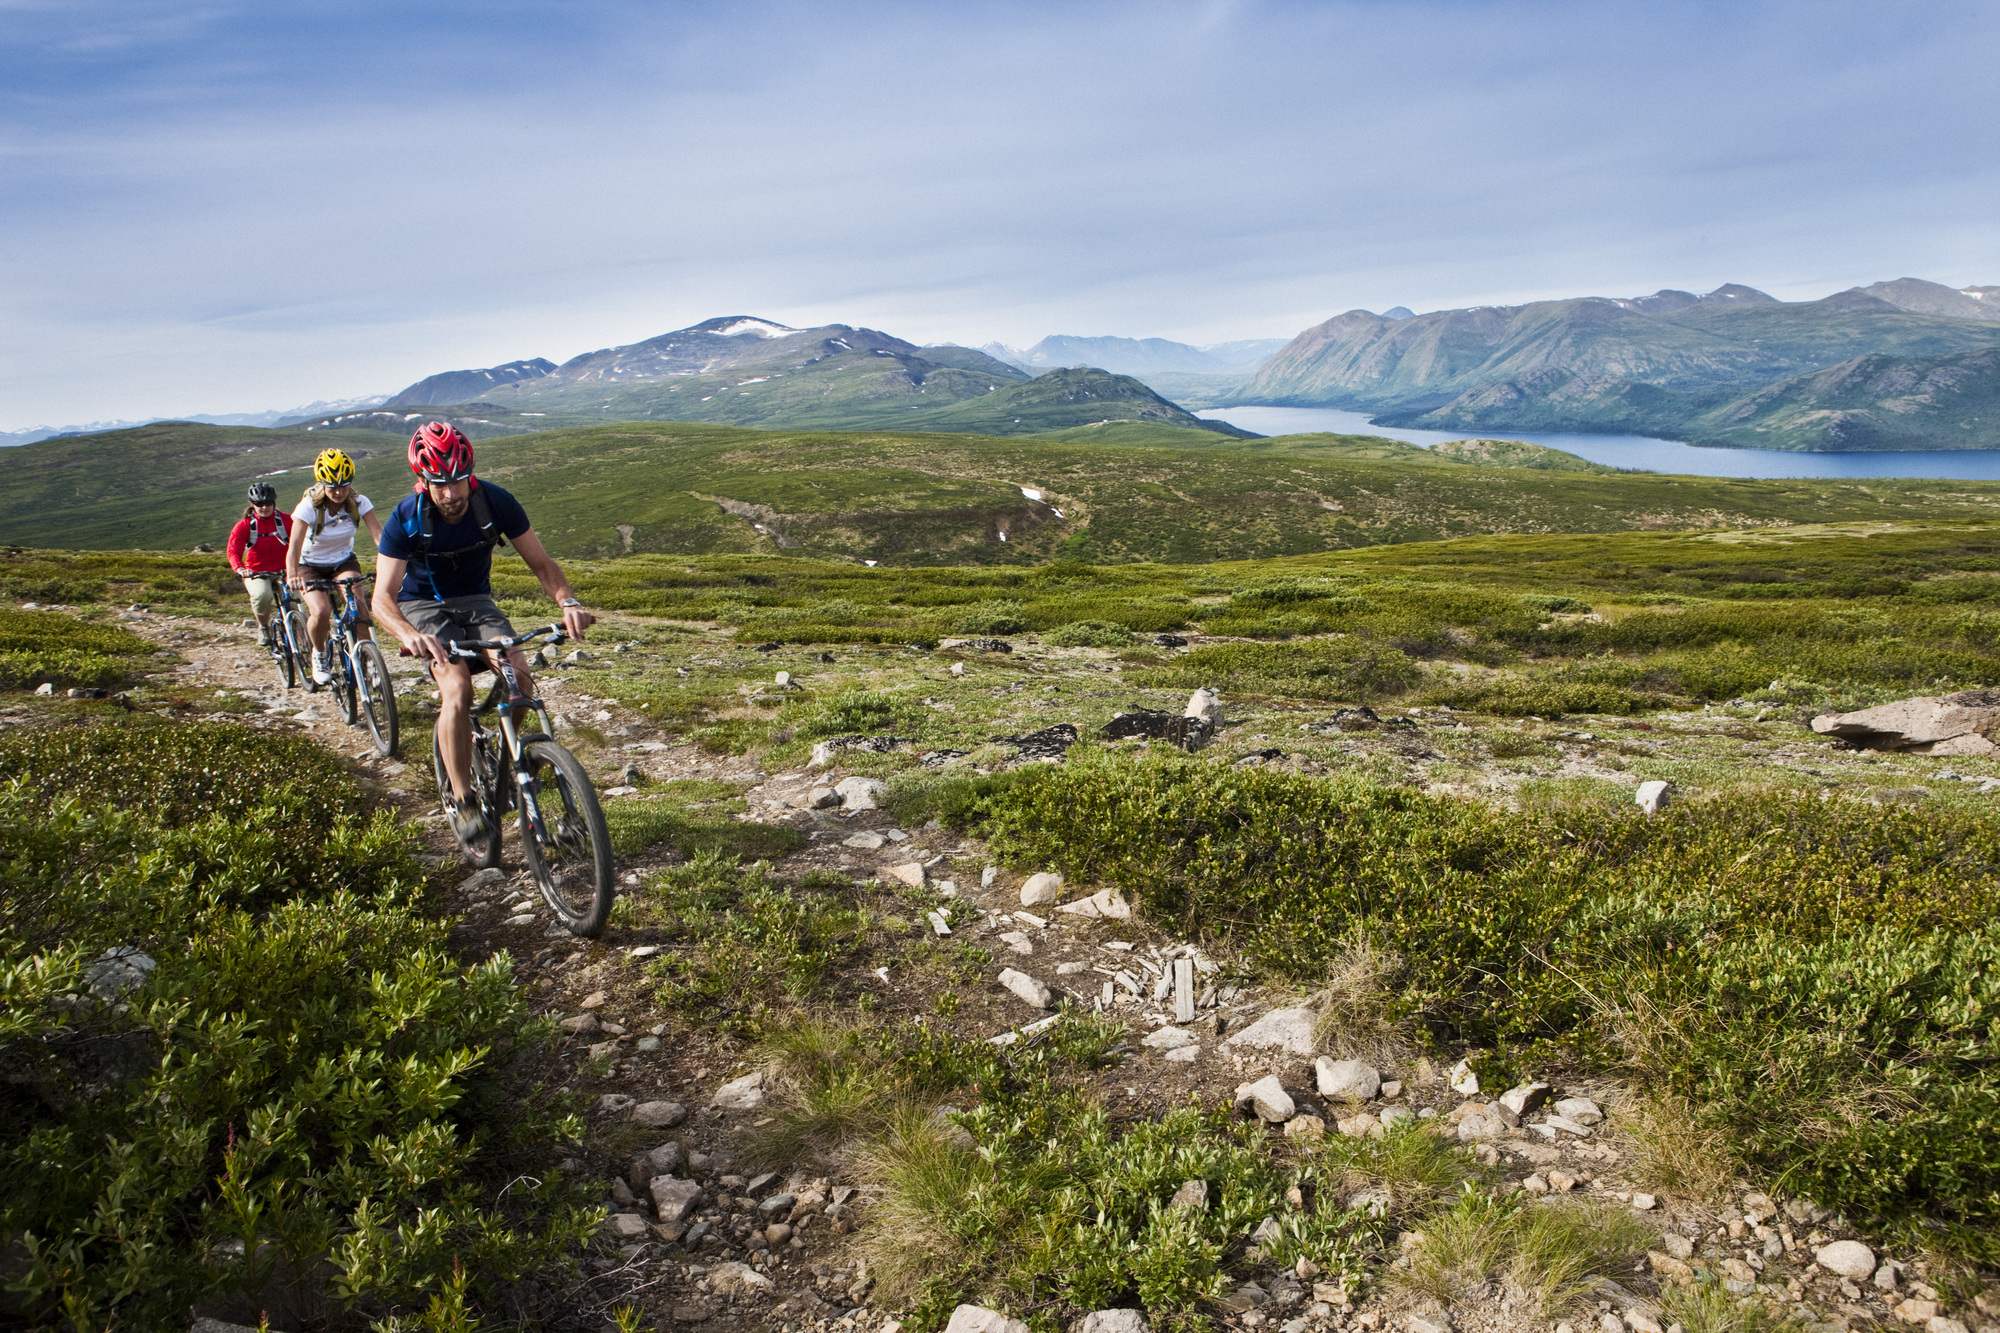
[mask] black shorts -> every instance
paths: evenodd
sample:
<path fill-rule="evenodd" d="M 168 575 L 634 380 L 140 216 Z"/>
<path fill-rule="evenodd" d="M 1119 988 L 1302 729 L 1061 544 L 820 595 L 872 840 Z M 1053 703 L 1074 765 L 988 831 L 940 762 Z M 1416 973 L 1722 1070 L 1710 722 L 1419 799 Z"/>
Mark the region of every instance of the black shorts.
<path fill-rule="evenodd" d="M 346 573 L 362 573 L 357 559 L 352 555 L 338 564 L 328 565 L 302 562 L 301 569 L 308 581 L 331 581 Z M 366 623 L 371 621 L 369 598 L 357 590 L 355 597 L 356 615 L 357 621 Z M 338 597 L 337 591 L 311 590 L 319 592 L 331 599 Z"/>

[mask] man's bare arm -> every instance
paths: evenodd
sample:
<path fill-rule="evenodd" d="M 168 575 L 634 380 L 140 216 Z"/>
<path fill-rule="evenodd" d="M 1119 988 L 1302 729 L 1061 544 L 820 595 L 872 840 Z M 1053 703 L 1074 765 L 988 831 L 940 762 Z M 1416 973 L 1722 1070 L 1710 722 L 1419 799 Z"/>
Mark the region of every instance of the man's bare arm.
<path fill-rule="evenodd" d="M 575 600 L 573 592 L 559 567 L 530 528 L 511 540 L 524 561 L 535 575 L 544 591 L 558 603 Z M 565 632 L 571 638 L 580 639 L 596 618 L 580 606 L 563 606 L 562 615 Z"/>

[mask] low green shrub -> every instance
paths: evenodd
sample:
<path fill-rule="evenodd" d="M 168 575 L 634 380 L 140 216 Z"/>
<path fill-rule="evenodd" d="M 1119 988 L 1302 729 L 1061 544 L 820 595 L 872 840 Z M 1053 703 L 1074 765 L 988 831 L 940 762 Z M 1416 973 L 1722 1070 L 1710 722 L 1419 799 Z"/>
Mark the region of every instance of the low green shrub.
<path fill-rule="evenodd" d="M 1621 804 L 1528 805 L 1513 811 L 1366 783 L 1214 766 L 1176 755 L 1127 758 L 1105 752 L 1076 755 L 1062 768 L 1036 768 L 993 802 L 992 848 L 1010 861 L 1054 866 L 1074 881 L 1115 883 L 1174 931 L 1228 937 L 1272 973 L 1315 979 L 1359 937 L 1402 962 L 1388 1019 L 1412 1019 L 1437 1043 L 1486 1049 L 1495 1076 L 1513 1077 L 1552 1057 L 1604 1064 L 1617 1059 L 1612 1009 L 1656 1015 L 1637 1026 L 1666 1035 L 1645 1051 L 1649 1079 L 1698 1102 L 1746 1161 L 1787 1178 L 1815 1181 L 1822 1201 L 1891 1228 L 1924 1228 L 1987 1260 L 2000 1255 L 1993 1201 L 2000 1196 L 2000 1160 L 1987 1127 L 2000 1121 L 2000 1065 L 1992 1054 L 2000 1007 L 1991 923 L 2000 905 L 2000 830 L 1991 819 L 1930 809 L 1917 813 L 1775 794 L 1683 804 L 1652 820 Z"/>
<path fill-rule="evenodd" d="M 118 627 L 90 623 L 62 613 L 0 608 L 0 688 L 34 688 L 45 682 L 61 687 L 111 687 L 131 681 L 143 672 L 146 659 L 156 652 L 153 644 Z"/>
<path fill-rule="evenodd" d="M 468 971 L 450 959 L 442 925 L 415 911 L 423 885 L 410 837 L 310 742 L 219 723 L 185 730 L 142 726 L 38 733 L 0 741 L 0 857 L 10 888 L 0 918 L 0 1059 L 14 1075 L 0 1084 L 0 1230 L 21 1238 L 24 1260 L 9 1289 L 34 1326 L 169 1327 L 195 1304 L 253 1299 L 276 1274 L 324 1273 L 324 1294 L 338 1304 L 419 1305 L 463 1271 L 473 1274 L 473 1302 L 491 1304 L 526 1270 L 559 1261 L 594 1225 L 583 1195 L 548 1165 L 581 1130 L 532 1079 L 548 1030 L 529 1016 L 504 957 Z M 134 988 L 115 995 L 91 964 L 109 947 L 136 947 L 158 963 Z"/>
<path fill-rule="evenodd" d="M 956 618 L 954 626 L 958 633 L 968 635 L 1014 634 L 1027 631 L 1030 626 L 1023 603 L 1010 599 L 995 599 L 976 602 Z"/>
<path fill-rule="evenodd" d="M 946 827 L 963 831 L 979 826 L 988 817 L 996 799 L 1021 779 L 1025 770 L 1016 768 L 988 775 L 914 770 L 893 775 L 883 805 L 903 826 L 916 828 L 935 818 Z"/>
<path fill-rule="evenodd" d="M 1134 646 L 1138 641 L 1137 636 L 1129 629 L 1122 625 L 1100 620 L 1082 620 L 1063 625 L 1047 632 L 1042 637 L 1044 642 L 1052 646 L 1112 648 Z"/>
<path fill-rule="evenodd" d="M 1424 669 L 1405 653 L 1357 635 L 1280 644 L 1229 643 L 1205 645 L 1178 656 L 1164 666 L 1127 672 L 1127 681 L 1144 687 L 1187 689 L 1211 686 L 1231 693 L 1298 697 L 1330 701 L 1369 702 L 1402 694 L 1420 682 Z"/>

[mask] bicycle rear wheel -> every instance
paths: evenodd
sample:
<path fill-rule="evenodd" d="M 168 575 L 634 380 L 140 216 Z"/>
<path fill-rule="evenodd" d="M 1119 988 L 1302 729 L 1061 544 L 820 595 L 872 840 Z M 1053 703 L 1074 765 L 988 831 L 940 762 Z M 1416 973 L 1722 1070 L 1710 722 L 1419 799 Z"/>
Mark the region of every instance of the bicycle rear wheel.
<path fill-rule="evenodd" d="M 615 897 L 615 874 L 609 833 L 593 786 L 582 764 L 566 749 L 553 741 L 536 741 L 523 746 L 523 761 L 533 782 L 531 790 L 520 789 L 523 857 L 543 897 L 564 927 L 577 936 L 594 937 L 603 931 Z"/>
<path fill-rule="evenodd" d="M 481 869 L 497 866 L 500 860 L 502 836 L 495 797 L 494 762 L 486 745 L 474 744 L 469 771 L 470 801 L 486 815 L 486 832 L 471 841 L 459 837 L 454 827 L 453 833 L 471 864 Z M 433 740 L 433 765 L 442 805 L 448 801 L 452 787 L 435 734 Z"/>
<path fill-rule="evenodd" d="M 330 687 L 345 723 L 353 726 L 359 717 L 357 680 L 353 662 L 340 638 L 336 637 L 329 645 L 328 655 L 332 678 Z"/>
<path fill-rule="evenodd" d="M 358 644 L 357 657 L 361 675 L 362 699 L 369 728 L 374 737 L 376 751 L 383 756 L 393 755 L 397 750 L 399 737 L 397 708 L 385 655 L 372 639 Z"/>

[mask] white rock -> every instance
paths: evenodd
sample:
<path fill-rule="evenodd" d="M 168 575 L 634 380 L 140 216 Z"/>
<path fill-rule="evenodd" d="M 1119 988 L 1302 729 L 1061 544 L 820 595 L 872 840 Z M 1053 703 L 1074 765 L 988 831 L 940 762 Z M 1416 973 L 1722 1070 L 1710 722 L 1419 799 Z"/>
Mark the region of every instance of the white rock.
<path fill-rule="evenodd" d="M 1671 787 L 1667 781 L 1655 780 L 1642 783 L 1637 789 L 1635 795 L 1635 804 L 1649 816 L 1657 814 L 1669 804 Z"/>
<path fill-rule="evenodd" d="M 878 799 L 888 791 L 887 783 L 877 779 L 857 776 L 845 778 L 835 785 L 834 791 L 840 797 L 843 808 L 850 810 L 876 810 Z"/>
<path fill-rule="evenodd" d="M 862 831 L 851 835 L 842 840 L 844 846 L 860 850 L 877 850 L 885 844 L 886 839 L 882 834 L 870 831 Z"/>
<path fill-rule="evenodd" d="M 793 682 L 789 671 L 781 670 L 775 673 L 774 683 L 781 687 L 789 685 Z"/>
<path fill-rule="evenodd" d="M 1466 1060 L 1461 1060 L 1451 1070 L 1447 1076 L 1449 1086 L 1464 1095 L 1469 1096 L 1477 1094 L 1480 1089 L 1479 1079 Z"/>
<path fill-rule="evenodd" d="M 668 1175 L 651 1179 L 647 1189 L 654 1202 L 657 1215 L 662 1222 L 671 1224 L 685 1219 L 701 1202 L 703 1193 L 698 1183 Z"/>
<path fill-rule="evenodd" d="M 1198 1039 L 1195 1035 L 1181 1028 L 1169 1026 L 1160 1028 L 1142 1038 L 1141 1045 L 1157 1050 L 1170 1051 L 1196 1044 Z"/>
<path fill-rule="evenodd" d="M 1034 945 L 1027 933 L 1020 931 L 1011 931 L 1000 934 L 997 938 L 1016 954 L 1026 956 L 1034 954 Z"/>
<path fill-rule="evenodd" d="M 1876 1257 L 1869 1247 L 1857 1241 L 1843 1240 L 1823 1246 L 1815 1252 L 1815 1259 L 1821 1267 L 1842 1277 L 1858 1280 L 1872 1277 L 1876 1267 Z"/>
<path fill-rule="evenodd" d="M 1223 711 L 1219 697 L 1213 689 L 1203 687 L 1194 691 L 1188 699 L 1183 716 L 1204 718 L 1219 726 L 1223 720 Z"/>
<path fill-rule="evenodd" d="M 1089 966 L 1081 961 L 1067 961 L 1059 964 L 1056 969 L 1056 975 L 1061 976 L 1072 975 L 1086 971 Z"/>
<path fill-rule="evenodd" d="M 1059 901 L 1064 881 L 1058 872 L 1042 872 L 1031 876 L 1025 881 L 1020 891 L 1019 898 L 1022 906 L 1031 907 L 1053 904 Z"/>
<path fill-rule="evenodd" d="M 1335 1061 L 1322 1055 L 1315 1063 L 1317 1089 L 1322 1096 L 1366 1101 L 1374 1099 L 1382 1086 L 1379 1072 L 1365 1062 L 1358 1060 Z"/>
<path fill-rule="evenodd" d="M 1411 1121 L 1416 1118 L 1413 1112 L 1406 1106 L 1393 1106 L 1384 1109 L 1380 1114 L 1379 1118 L 1382 1125 L 1386 1128 L 1407 1121 Z"/>
<path fill-rule="evenodd" d="M 827 809 L 839 806 L 842 798 L 831 787 L 819 786 L 810 789 L 807 798 L 809 807 L 813 809 Z"/>
<path fill-rule="evenodd" d="M 657 1100 L 641 1103 L 633 1108 L 632 1117 L 635 1123 L 654 1128 L 668 1128 L 678 1125 L 686 1119 L 687 1112 L 685 1106 L 677 1102 Z"/>
<path fill-rule="evenodd" d="M 1148 1333 L 1148 1326 L 1141 1310 L 1128 1308 L 1095 1311 L 1086 1315 L 1074 1325 L 1074 1333 Z"/>
<path fill-rule="evenodd" d="M 1117 889 L 1106 889 L 1089 897 L 1057 906 L 1056 911 L 1089 919 L 1130 919 L 1132 914 L 1129 904 Z"/>
<path fill-rule="evenodd" d="M 1301 1056 L 1311 1055 L 1315 1047 L 1313 1035 L 1314 1015 L 1310 1009 L 1275 1009 L 1241 1031 L 1231 1036 L 1222 1044 L 1226 1047 L 1276 1048 Z"/>
<path fill-rule="evenodd" d="M 605 1230 L 614 1240 L 628 1242 L 644 1238 L 648 1232 L 648 1227 L 644 1218 L 634 1213 L 615 1213 L 605 1220 Z"/>
<path fill-rule="evenodd" d="M 1163 1058 L 1170 1062 L 1192 1062 L 1199 1056 L 1200 1050 L 1199 1045 L 1190 1045 L 1167 1052 Z"/>
<path fill-rule="evenodd" d="M 922 863 L 913 862 L 901 865 L 885 868 L 884 873 L 886 877 L 912 887 L 922 886 L 926 878 L 926 869 Z"/>
<path fill-rule="evenodd" d="M 1593 1125 L 1601 1122 L 1605 1118 L 1601 1109 L 1594 1101 L 1586 1098 L 1575 1097 L 1559 1100 L 1554 1107 L 1555 1114 L 1581 1125 Z"/>
<path fill-rule="evenodd" d="M 37 696 L 48 697 L 53 695 L 54 691 L 54 686 L 52 682 L 44 682 L 35 689 L 34 694 Z"/>
<path fill-rule="evenodd" d="M 951 668 L 951 673 L 956 676 L 963 676 L 965 673 L 965 664 L 962 662 L 954 662 Z"/>
<path fill-rule="evenodd" d="M 1501 1137 L 1508 1128 L 1498 1116 L 1486 1111 L 1481 1111 L 1467 1116 L 1458 1123 L 1457 1137 L 1461 1143 L 1482 1142 Z"/>
<path fill-rule="evenodd" d="M 773 1280 L 744 1263 L 731 1261 L 718 1265 L 708 1273 L 708 1281 L 718 1292 L 747 1294 L 771 1291 L 774 1286 Z"/>
<path fill-rule="evenodd" d="M 1234 1104 L 1239 1109 L 1248 1106 L 1262 1119 L 1270 1123 L 1282 1123 L 1289 1120 L 1297 1113 L 1295 1104 L 1276 1075 L 1268 1075 L 1263 1079 L 1240 1085 L 1235 1089 Z"/>
<path fill-rule="evenodd" d="M 1030 1333 L 1028 1325 L 992 1309 L 962 1303 L 954 1309 L 944 1333 Z"/>
<path fill-rule="evenodd" d="M 728 1082 L 718 1089 L 711 1102 L 712 1106 L 726 1109 L 745 1110 L 752 1109 L 761 1104 L 765 1096 L 763 1071 L 758 1071 Z"/>
<path fill-rule="evenodd" d="M 1049 988 L 1037 979 L 1009 967 L 1001 971 L 998 978 L 1000 984 L 1018 997 L 1038 1008 L 1048 1009 L 1053 1001 L 1053 996 Z"/>
<path fill-rule="evenodd" d="M 990 888 L 995 881 L 998 872 L 995 866 L 989 865 L 982 868 L 980 882 L 981 888 Z"/>
<path fill-rule="evenodd" d="M 1550 1089 L 1546 1083 L 1535 1082 L 1518 1086 L 1507 1091 L 1497 1100 L 1517 1118 L 1532 1113 L 1544 1104 Z"/>

